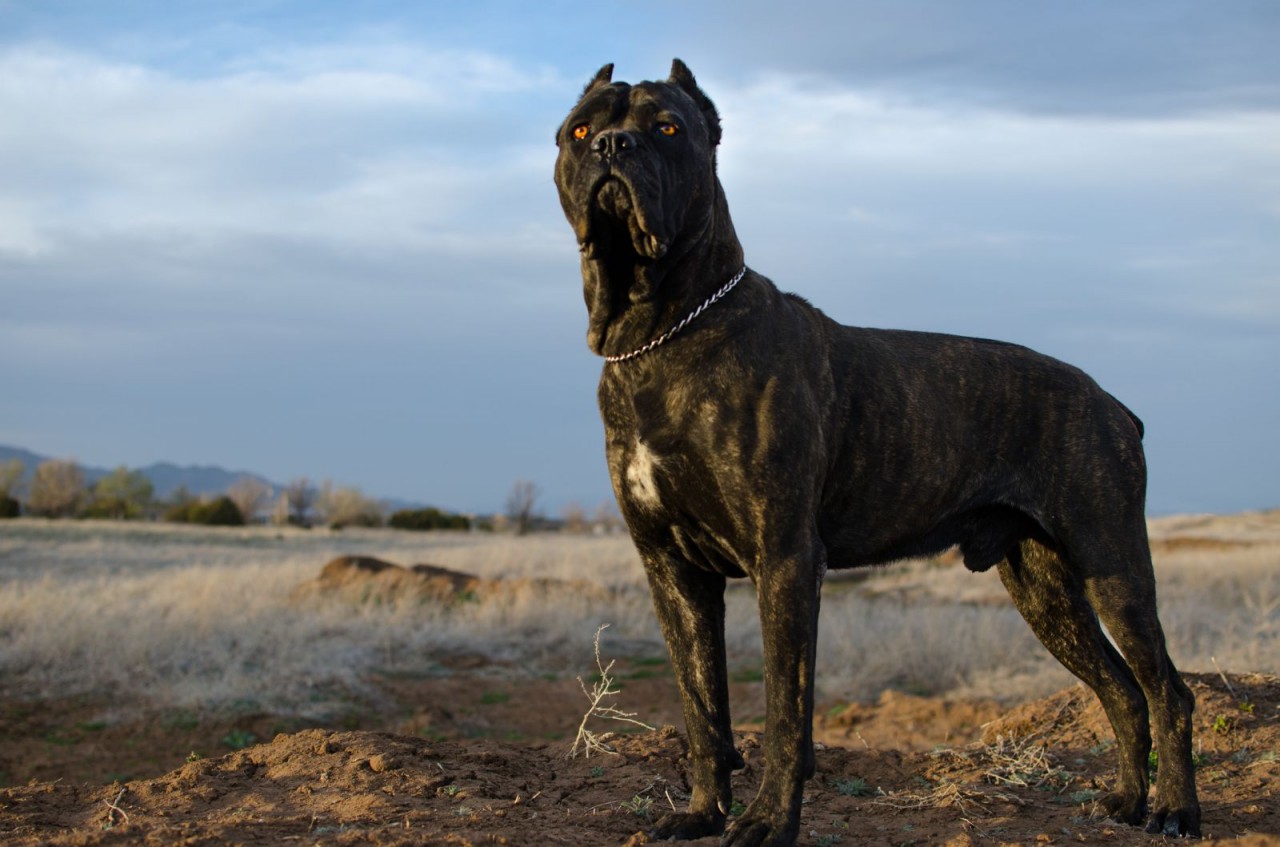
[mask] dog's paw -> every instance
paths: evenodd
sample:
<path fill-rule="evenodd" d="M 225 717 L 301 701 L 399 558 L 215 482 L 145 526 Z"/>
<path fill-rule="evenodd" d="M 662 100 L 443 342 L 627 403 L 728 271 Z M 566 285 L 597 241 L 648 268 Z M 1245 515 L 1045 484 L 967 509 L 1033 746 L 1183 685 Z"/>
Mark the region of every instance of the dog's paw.
<path fill-rule="evenodd" d="M 783 814 L 773 816 L 753 814 L 749 808 L 726 832 L 721 842 L 721 847 L 791 847 L 795 844 L 799 829 L 799 815 L 792 818 Z"/>
<path fill-rule="evenodd" d="M 725 828 L 725 816 L 715 813 L 671 812 L 660 818 L 647 834 L 650 839 L 655 841 L 668 840 L 692 840 L 723 833 Z"/>
<path fill-rule="evenodd" d="M 1153 811 L 1146 824 L 1145 831 L 1151 834 L 1160 834 L 1171 837 L 1201 837 L 1199 806 L 1187 809 L 1166 810 L 1158 808 Z"/>
<path fill-rule="evenodd" d="M 1116 792 L 1107 794 L 1097 799 L 1097 805 L 1103 816 L 1111 819 L 1117 822 L 1132 826 L 1140 826 L 1146 818 L 1147 812 L 1147 805 L 1146 798 L 1140 795 L 1126 794 Z"/>

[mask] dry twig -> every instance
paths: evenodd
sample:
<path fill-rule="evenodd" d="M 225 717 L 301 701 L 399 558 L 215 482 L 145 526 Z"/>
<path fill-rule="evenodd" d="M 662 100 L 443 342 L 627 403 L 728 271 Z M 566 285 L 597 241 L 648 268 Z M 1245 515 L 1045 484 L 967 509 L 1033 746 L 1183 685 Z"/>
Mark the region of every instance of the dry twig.
<path fill-rule="evenodd" d="M 581 746 L 584 756 L 589 757 L 592 752 L 615 754 L 614 750 L 604 742 L 609 733 L 597 734 L 588 728 L 588 722 L 594 717 L 625 722 L 650 730 L 655 728 L 638 720 L 635 712 L 624 712 L 613 706 L 603 705 L 605 698 L 617 695 L 620 690 L 613 688 L 614 680 L 608 675 L 617 660 L 611 660 L 607 666 L 603 663 L 600 650 L 601 633 L 610 625 L 605 623 L 597 629 L 594 640 L 595 655 L 599 678 L 589 691 L 581 676 L 577 678 L 590 704 L 580 723 L 573 745 L 567 753 L 565 758 L 575 758 Z"/>
<path fill-rule="evenodd" d="M 980 752 L 988 764 L 982 775 L 989 783 L 1027 788 L 1038 788 L 1049 787 L 1062 791 L 1074 780 L 1076 775 L 1051 762 L 1047 746 L 1033 743 L 1028 738 L 1014 739 L 998 735 L 996 744 L 985 746 Z"/>
<path fill-rule="evenodd" d="M 126 792 L 127 788 L 121 788 L 115 799 L 112 801 L 103 800 L 104 804 L 108 806 L 108 820 L 107 824 L 108 828 L 115 825 L 117 813 L 121 818 L 121 822 L 127 824 L 129 819 L 127 813 L 118 804 Z"/>
<path fill-rule="evenodd" d="M 1236 694 L 1232 685 L 1226 675 L 1218 664 L 1215 656 L 1211 656 L 1211 661 L 1225 685 L 1232 698 L 1237 700 L 1239 699 Z"/>
<path fill-rule="evenodd" d="M 872 799 L 871 804 L 884 806 L 900 811 L 954 807 L 964 815 L 970 815 L 981 806 L 993 801 L 1022 805 L 1022 801 L 1014 796 L 998 792 L 987 793 L 963 788 L 954 783 L 944 783 L 927 792 L 907 792 L 895 793 Z"/>

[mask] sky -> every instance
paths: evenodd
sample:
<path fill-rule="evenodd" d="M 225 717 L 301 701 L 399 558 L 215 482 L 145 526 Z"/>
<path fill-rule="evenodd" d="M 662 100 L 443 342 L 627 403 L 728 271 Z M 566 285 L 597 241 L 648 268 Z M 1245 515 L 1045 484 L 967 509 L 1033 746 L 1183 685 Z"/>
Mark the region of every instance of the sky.
<path fill-rule="evenodd" d="M 103 467 L 169 461 L 250 470 L 281 482 L 304 476 L 461 511 L 498 511 L 516 479 L 534 480 L 547 515 L 574 501 L 590 509 L 610 498 L 595 391 L 602 362 L 588 351 L 577 249 L 552 185 L 555 130 L 600 65 L 616 62 L 615 80 L 664 79 L 676 55 L 690 66 L 724 118 L 719 170 L 749 265 L 844 323 L 988 336 L 1024 344 L 1082 367 L 1145 420 L 1151 514 L 1280 507 L 1280 50 L 1280 6 L 1269 0 L 1097 0 L 1041 5 L 1018 0 L 839 2 L 433 2 L 0 0 L 0 442 Z"/>

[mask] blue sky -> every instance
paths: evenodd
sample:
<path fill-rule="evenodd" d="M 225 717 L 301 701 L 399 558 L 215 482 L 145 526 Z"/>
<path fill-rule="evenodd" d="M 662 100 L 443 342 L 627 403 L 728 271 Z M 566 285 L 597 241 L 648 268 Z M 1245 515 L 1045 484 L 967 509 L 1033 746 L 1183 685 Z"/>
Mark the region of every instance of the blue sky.
<path fill-rule="evenodd" d="M 1152 513 L 1280 506 L 1280 236 L 1280 6 L 1267 2 L 918 2 L 731 3 L 81 2 L 0 2 L 0 442 L 101 465 L 178 461 L 250 469 L 282 481 L 303 475 L 457 509 L 498 510 L 515 478 L 536 480 L 549 514 L 571 500 L 592 507 L 610 496 L 594 397 L 600 362 L 587 351 L 575 245 L 551 185 L 554 130 L 596 68 L 612 60 L 621 79 L 664 77 L 674 55 L 689 63 L 725 118 L 719 168 L 750 265 L 847 323 L 951 332 L 1015 340 L 1083 367 L 1146 421 Z"/>

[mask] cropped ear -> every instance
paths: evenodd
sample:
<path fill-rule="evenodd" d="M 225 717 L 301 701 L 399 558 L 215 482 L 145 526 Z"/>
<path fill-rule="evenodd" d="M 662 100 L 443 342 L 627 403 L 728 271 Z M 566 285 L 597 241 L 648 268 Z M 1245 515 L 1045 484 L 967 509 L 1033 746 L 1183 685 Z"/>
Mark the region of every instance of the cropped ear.
<path fill-rule="evenodd" d="M 719 144 L 721 137 L 721 128 L 719 115 L 713 103 L 699 87 L 691 71 L 679 58 L 674 58 L 668 82 L 675 85 L 689 95 L 699 107 L 703 113 L 709 129 L 711 143 L 714 147 Z"/>
<path fill-rule="evenodd" d="M 611 82 L 614 65 L 613 63 L 609 63 L 600 68 L 593 79 L 588 83 L 583 92 L 584 96 L 594 89 L 600 86 L 609 84 Z"/>

